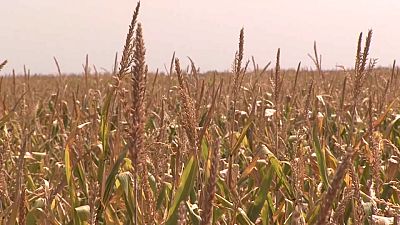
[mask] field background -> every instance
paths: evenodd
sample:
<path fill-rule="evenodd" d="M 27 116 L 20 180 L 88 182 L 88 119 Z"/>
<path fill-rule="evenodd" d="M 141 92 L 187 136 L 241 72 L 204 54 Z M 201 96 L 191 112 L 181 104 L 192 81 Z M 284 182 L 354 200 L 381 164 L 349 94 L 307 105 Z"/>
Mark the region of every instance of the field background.
<path fill-rule="evenodd" d="M 400 154 L 399 71 L 394 61 L 393 68 L 374 68 L 375 60 L 368 55 L 372 31 L 355 42 L 355 67 L 349 70 L 324 71 L 321 67 L 321 59 L 316 46 L 310 58 L 316 63 L 312 69 L 280 70 L 280 52 L 271 64 L 259 65 L 253 60 L 243 59 L 244 43 L 244 30 L 240 31 L 238 52 L 233 58 L 232 72 L 202 74 L 191 60 L 187 58 L 188 68 L 181 68 L 182 59 L 174 56 L 167 74 L 148 73 L 145 64 L 145 46 L 141 35 L 142 29 L 134 17 L 130 27 L 122 57 L 113 74 L 97 74 L 86 63 L 84 75 L 66 76 L 61 73 L 53 76 L 31 76 L 28 71 L 24 75 L 1 77 L 0 85 L 0 224 L 237 224 L 396 224 L 399 213 L 399 158 Z"/>

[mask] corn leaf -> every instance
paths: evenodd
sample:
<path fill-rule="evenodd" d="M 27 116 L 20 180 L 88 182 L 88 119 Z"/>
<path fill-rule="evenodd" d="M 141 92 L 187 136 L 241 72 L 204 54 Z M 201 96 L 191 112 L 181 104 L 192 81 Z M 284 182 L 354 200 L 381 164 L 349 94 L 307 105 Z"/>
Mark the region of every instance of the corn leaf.
<path fill-rule="evenodd" d="M 197 172 L 197 166 L 198 162 L 194 156 L 192 156 L 189 161 L 184 170 L 182 174 L 178 188 L 174 196 L 173 201 L 169 209 L 167 218 L 166 223 L 166 225 L 172 225 L 177 223 L 177 213 L 179 206 L 180 202 L 187 198 L 188 195 L 192 186 L 193 186 L 194 182 Z"/>

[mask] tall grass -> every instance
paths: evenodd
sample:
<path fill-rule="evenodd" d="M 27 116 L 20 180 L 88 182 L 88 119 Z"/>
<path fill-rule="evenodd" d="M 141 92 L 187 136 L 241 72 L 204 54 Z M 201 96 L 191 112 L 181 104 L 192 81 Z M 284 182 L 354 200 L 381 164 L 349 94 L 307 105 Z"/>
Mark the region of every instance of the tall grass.
<path fill-rule="evenodd" d="M 148 73 L 142 23 L 138 23 L 140 4 L 136 6 L 129 28 L 120 61 L 116 58 L 113 74 L 91 76 L 88 56 L 84 65 L 84 76 L 64 76 L 56 57 L 57 76 L 31 76 L 28 67 L 24 76 L 3 77 L 1 81 L 0 102 L 0 224 L 216 224 L 397 224 L 400 211 L 399 186 L 400 135 L 398 72 L 395 62 L 391 68 L 375 68 L 376 61 L 368 55 L 372 46 L 372 31 L 368 32 L 363 49 L 361 33 L 358 39 L 354 69 L 331 71 L 322 69 L 322 57 L 318 54 L 315 42 L 312 57 L 317 71 L 301 68 L 300 62 L 295 70 L 281 70 L 280 63 L 284 56 L 278 48 L 275 67 L 269 70 L 269 63 L 261 69 L 252 57 L 253 71 L 249 71 L 250 60 L 245 61 L 245 29 L 240 30 L 238 50 L 235 55 L 231 73 L 201 73 L 191 58 L 184 62 L 174 53 L 167 73 Z M 5 60 L 0 66 L 0 70 L 7 65 Z"/>

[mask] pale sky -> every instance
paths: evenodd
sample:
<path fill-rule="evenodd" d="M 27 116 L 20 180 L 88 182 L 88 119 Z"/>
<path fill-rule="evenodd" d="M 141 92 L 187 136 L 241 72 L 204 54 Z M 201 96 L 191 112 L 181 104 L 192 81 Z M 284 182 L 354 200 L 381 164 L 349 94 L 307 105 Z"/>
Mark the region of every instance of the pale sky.
<path fill-rule="evenodd" d="M 312 53 L 314 40 L 317 41 L 319 51 L 322 55 L 323 68 L 331 69 L 338 65 L 353 66 L 357 38 L 360 31 L 366 34 L 369 28 L 374 29 L 371 56 L 379 59 L 379 65 L 388 66 L 395 59 L 400 59 L 400 0 L 300 0 L 246 0 L 204 0 L 200 1 L 188 0 L 142 0 L 142 6 L 140 10 L 139 20 L 143 25 L 145 42 L 147 50 L 146 60 L 152 72 L 158 68 L 164 71 L 164 64 L 169 64 L 171 56 L 174 51 L 184 64 L 188 63 L 187 56 L 191 57 L 202 71 L 230 69 L 237 46 L 240 28 L 245 27 L 245 58 L 255 57 L 260 66 L 274 60 L 277 48 L 281 47 L 281 60 L 283 68 L 295 67 L 300 60 L 306 66 L 313 65 L 306 53 Z M 0 61 L 7 58 L 10 62 L 0 74 L 9 74 L 14 67 L 18 73 L 22 73 L 24 64 L 34 73 L 56 73 L 53 56 L 57 57 L 61 65 L 62 72 L 68 73 L 72 72 L 80 73 L 87 53 L 91 64 L 111 70 L 113 63 L 115 52 L 121 52 L 128 27 L 136 1 L 132 0 L 11 0 L 2 0 L 0 10 Z"/>

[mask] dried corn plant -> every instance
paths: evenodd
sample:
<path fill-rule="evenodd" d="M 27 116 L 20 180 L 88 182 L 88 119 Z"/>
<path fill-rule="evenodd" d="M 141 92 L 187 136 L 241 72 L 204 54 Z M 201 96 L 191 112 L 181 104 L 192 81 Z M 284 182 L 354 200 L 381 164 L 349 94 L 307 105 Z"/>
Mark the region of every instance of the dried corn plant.
<path fill-rule="evenodd" d="M 158 71 L 154 74 L 148 71 L 143 33 L 144 26 L 138 22 L 140 4 L 136 4 L 120 60 L 116 57 L 112 74 L 101 74 L 89 65 L 89 57 L 84 64 L 84 76 L 66 76 L 62 74 L 59 62 L 55 59 L 58 73 L 53 76 L 31 76 L 28 67 L 23 75 L 3 76 L 0 81 L 0 224 L 167 224 L 238 224 L 242 225 L 263 224 L 398 224 L 400 211 L 400 114 L 398 98 L 400 91 L 396 88 L 399 78 L 396 63 L 390 68 L 375 68 L 376 61 L 369 56 L 373 31 L 368 31 L 364 47 L 362 33 L 358 40 L 354 68 L 332 71 L 324 70 L 315 44 L 312 60 L 318 71 L 304 70 L 299 62 L 296 70 L 281 69 L 281 61 L 285 58 L 278 49 L 275 68 L 268 71 L 269 62 L 261 71 L 253 56 L 252 61 L 254 71 L 250 71 L 244 54 L 245 44 L 244 29 L 240 30 L 238 48 L 231 73 L 202 73 L 190 57 L 188 67 L 173 54 L 167 74 Z M 0 66 L 0 71 L 7 64 L 5 60 Z"/>

